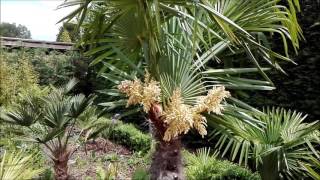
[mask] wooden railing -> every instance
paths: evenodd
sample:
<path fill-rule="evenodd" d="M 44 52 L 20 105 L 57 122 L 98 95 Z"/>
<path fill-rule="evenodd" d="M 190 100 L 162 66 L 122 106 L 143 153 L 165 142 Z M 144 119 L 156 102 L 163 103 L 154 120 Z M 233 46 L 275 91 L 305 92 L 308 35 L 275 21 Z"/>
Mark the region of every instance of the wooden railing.
<path fill-rule="evenodd" d="M 0 46 L 3 47 L 19 47 L 38 48 L 44 48 L 56 50 L 74 50 L 73 46 L 74 44 L 75 43 L 58 42 L 46 41 L 42 41 L 29 39 L 25 39 L 6 37 L 0 37 Z"/>

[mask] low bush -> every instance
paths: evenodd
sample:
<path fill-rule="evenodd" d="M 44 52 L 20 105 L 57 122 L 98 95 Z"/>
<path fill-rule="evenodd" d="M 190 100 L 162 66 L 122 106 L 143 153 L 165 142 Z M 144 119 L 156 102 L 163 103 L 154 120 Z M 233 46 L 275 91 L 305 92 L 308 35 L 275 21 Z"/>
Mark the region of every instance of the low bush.
<path fill-rule="evenodd" d="M 151 136 L 142 132 L 138 129 L 132 124 L 123 123 L 120 121 L 116 121 L 118 122 L 114 124 L 113 128 L 108 128 L 102 133 L 104 137 L 104 138 L 108 138 L 131 149 L 132 150 L 137 152 L 146 153 L 148 152 L 151 146 Z M 110 119 L 110 123 L 112 123 L 111 121 Z"/>
<path fill-rule="evenodd" d="M 256 173 L 252 173 L 251 171 L 228 161 L 222 161 L 216 159 L 216 155 L 210 155 L 210 149 L 199 149 L 196 154 L 194 154 L 188 152 L 184 152 L 184 155 L 186 163 L 186 174 L 188 179 L 193 180 L 227 180 L 231 179 L 244 180 L 261 180 L 260 176 Z"/>
<path fill-rule="evenodd" d="M 145 169 L 141 168 L 137 168 L 133 174 L 132 179 L 133 180 L 149 180 L 150 178 L 149 172 Z"/>
<path fill-rule="evenodd" d="M 139 130 L 132 124 L 119 124 L 119 125 L 115 127 L 112 131 L 111 138 L 117 142 L 123 145 L 127 146 L 131 149 L 135 151 L 139 151 L 143 153 L 145 153 L 150 149 L 151 143 L 151 136 L 143 133 Z"/>

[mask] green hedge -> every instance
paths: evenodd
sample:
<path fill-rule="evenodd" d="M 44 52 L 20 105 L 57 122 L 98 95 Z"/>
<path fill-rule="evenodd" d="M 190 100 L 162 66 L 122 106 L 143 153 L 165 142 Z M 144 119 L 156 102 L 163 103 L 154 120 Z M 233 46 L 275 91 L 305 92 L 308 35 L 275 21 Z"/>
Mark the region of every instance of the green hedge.
<path fill-rule="evenodd" d="M 126 124 L 119 121 L 113 126 L 115 127 L 105 130 L 104 134 L 102 135 L 106 138 L 110 138 L 110 139 L 131 149 L 131 150 L 143 153 L 147 153 L 149 150 L 151 146 L 151 136 L 142 132 L 136 128 L 133 124 Z"/>
<path fill-rule="evenodd" d="M 244 180 L 261 180 L 261 179 L 258 173 L 253 173 L 249 170 L 245 168 L 228 161 L 217 160 L 214 156 L 209 156 L 208 152 L 195 154 L 192 154 L 188 152 L 184 152 L 184 156 L 186 161 L 186 171 L 187 179 L 192 180 L 227 180 L 231 179 Z"/>

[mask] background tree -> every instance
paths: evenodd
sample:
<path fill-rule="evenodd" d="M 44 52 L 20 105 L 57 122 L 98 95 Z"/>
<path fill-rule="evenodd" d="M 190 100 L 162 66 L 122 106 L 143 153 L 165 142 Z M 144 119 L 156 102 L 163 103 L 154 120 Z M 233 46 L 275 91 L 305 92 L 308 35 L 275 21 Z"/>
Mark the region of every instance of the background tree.
<path fill-rule="evenodd" d="M 77 24 L 69 22 L 64 22 L 62 26 L 59 29 L 59 34 L 58 32 L 56 41 L 61 42 L 76 42 L 79 38 L 80 35 L 78 30 L 77 28 Z"/>
<path fill-rule="evenodd" d="M 64 29 L 60 35 L 58 36 L 57 41 L 60 42 L 71 42 L 71 37 L 70 39 L 69 32 L 68 31 Z"/>
<path fill-rule="evenodd" d="M 31 34 L 29 30 L 28 30 L 26 26 L 22 25 L 17 25 L 14 23 L 8 23 L 4 22 L 0 24 L 0 36 L 9 37 L 22 38 L 27 39 L 31 39 Z"/>

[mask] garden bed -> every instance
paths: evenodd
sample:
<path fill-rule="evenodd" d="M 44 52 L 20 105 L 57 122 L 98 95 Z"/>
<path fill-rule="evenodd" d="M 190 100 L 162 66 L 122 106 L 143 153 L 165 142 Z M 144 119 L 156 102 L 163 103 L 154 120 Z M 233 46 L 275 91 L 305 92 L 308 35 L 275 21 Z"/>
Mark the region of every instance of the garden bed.
<path fill-rule="evenodd" d="M 96 179 L 97 175 L 97 168 L 100 167 L 103 169 L 107 170 L 110 163 L 118 163 L 117 179 L 131 179 L 133 173 L 138 165 L 143 165 L 143 158 L 134 153 L 125 147 L 121 145 L 116 144 L 110 141 L 103 138 L 99 138 L 94 141 L 91 141 L 77 150 L 72 157 L 70 161 L 70 172 L 71 179 L 77 180 L 82 179 Z"/>

